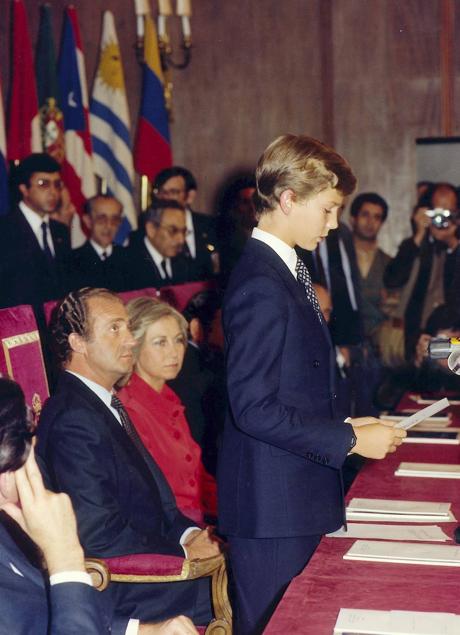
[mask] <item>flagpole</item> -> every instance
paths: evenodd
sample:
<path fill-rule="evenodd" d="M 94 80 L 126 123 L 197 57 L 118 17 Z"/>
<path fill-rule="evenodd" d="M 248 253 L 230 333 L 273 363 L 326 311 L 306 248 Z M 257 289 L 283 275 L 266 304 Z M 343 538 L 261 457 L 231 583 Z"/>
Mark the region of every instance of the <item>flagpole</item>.
<path fill-rule="evenodd" d="M 141 179 L 141 212 L 145 212 L 149 205 L 149 181 L 148 176 L 142 174 Z"/>

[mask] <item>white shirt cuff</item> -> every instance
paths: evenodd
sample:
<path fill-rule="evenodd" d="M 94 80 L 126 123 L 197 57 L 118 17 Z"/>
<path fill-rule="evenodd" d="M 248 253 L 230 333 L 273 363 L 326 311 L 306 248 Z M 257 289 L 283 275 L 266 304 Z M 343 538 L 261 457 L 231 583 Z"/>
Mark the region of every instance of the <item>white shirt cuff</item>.
<path fill-rule="evenodd" d="M 130 619 L 127 626 L 125 633 L 125 635 L 138 635 L 139 629 L 139 620 L 137 619 Z"/>
<path fill-rule="evenodd" d="M 65 571 L 57 573 L 50 575 L 50 584 L 51 586 L 64 583 L 72 582 L 76 582 L 86 584 L 93 587 L 91 576 L 87 573 L 82 571 Z"/>
<path fill-rule="evenodd" d="M 184 546 L 188 536 L 191 532 L 196 531 L 196 530 L 201 531 L 200 527 L 193 526 L 186 529 L 181 536 L 180 541 L 179 541 L 184 551 L 186 559 L 188 556 L 188 554 L 185 546 Z"/>

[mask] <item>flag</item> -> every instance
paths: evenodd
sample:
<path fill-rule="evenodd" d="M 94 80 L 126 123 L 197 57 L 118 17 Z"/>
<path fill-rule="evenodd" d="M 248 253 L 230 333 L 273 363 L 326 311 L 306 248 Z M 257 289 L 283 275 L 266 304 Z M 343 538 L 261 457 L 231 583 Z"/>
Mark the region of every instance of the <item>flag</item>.
<path fill-rule="evenodd" d="M 33 152 L 41 152 L 41 144 L 37 94 L 34 73 L 33 59 L 25 8 L 22 0 L 13 0 L 13 32 L 11 69 L 12 67 L 8 119 L 7 148 L 7 160 L 14 161 L 21 160 Z"/>
<path fill-rule="evenodd" d="M 6 141 L 5 128 L 3 104 L 3 99 L 1 85 L 0 86 L 0 215 L 7 214 L 10 210 L 9 199 L 8 174 L 6 156 Z"/>
<path fill-rule="evenodd" d="M 40 118 L 40 127 L 43 150 L 49 154 L 61 164 L 64 159 L 65 153 L 63 116 L 60 105 L 55 50 L 51 17 L 51 5 L 41 5 L 40 10 L 40 19 L 37 43 L 35 64 Z"/>
<path fill-rule="evenodd" d="M 96 193 L 89 125 L 88 97 L 87 90 L 85 66 L 76 11 L 72 5 L 66 8 L 62 41 L 58 64 L 58 75 L 59 91 L 64 119 L 65 141 L 65 156 L 61 171 L 63 179 L 69 190 L 71 198 L 77 209 L 78 213 L 82 214 L 85 200 Z"/>
<path fill-rule="evenodd" d="M 170 144 L 168 117 L 165 105 L 164 90 L 164 82 L 160 60 L 156 31 L 152 18 L 149 13 L 145 18 L 144 52 L 143 87 L 141 106 L 134 150 L 134 164 L 136 169 L 140 174 L 148 176 L 151 181 L 163 169 L 172 166 L 172 156 Z"/>
<path fill-rule="evenodd" d="M 94 83 L 90 108 L 90 125 L 92 134 L 93 156 L 95 172 L 107 184 L 107 192 L 118 199 L 122 203 L 124 211 L 124 222 L 117 235 L 117 242 L 122 243 L 132 229 L 137 228 L 137 217 L 133 197 L 133 187 L 134 173 L 130 134 L 130 120 L 120 50 L 112 11 L 104 11 L 99 63 Z"/>

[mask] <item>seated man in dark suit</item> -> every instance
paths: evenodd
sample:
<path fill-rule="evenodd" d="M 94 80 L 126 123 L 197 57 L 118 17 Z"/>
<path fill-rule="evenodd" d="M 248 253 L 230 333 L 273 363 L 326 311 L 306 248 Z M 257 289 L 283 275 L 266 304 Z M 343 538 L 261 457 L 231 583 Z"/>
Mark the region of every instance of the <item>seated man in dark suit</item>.
<path fill-rule="evenodd" d="M 65 291 L 65 260 L 70 250 L 70 238 L 68 228 L 56 221 L 50 220 L 49 215 L 57 209 L 60 203 L 63 184 L 60 173 L 60 166 L 53 158 L 46 154 L 33 154 L 23 160 L 15 172 L 15 176 L 22 199 L 17 208 L 9 214 L 0 218 L 0 306 L 5 307 L 21 304 L 31 304 L 36 308 L 40 307 L 45 301 L 61 297 Z"/>
<path fill-rule="evenodd" d="M 45 489 L 31 446 L 32 426 L 27 417 L 24 395 L 16 382 L 0 377 L 0 509 L 5 513 L 0 516 L 0 632 L 5 633 L 44 635 L 71 635 L 78 632 L 89 635 L 118 634 L 126 633 L 128 624 L 132 634 L 153 635 L 157 633 L 197 633 L 186 617 L 176 618 L 169 623 L 139 626 L 126 618 L 109 619 L 110 606 L 103 606 L 103 597 L 92 588 L 91 578 L 85 571 L 83 553 L 77 534 L 75 518 L 69 498 L 64 494 L 55 494 Z M 17 544 L 27 536 L 41 549 L 47 568 L 48 590 L 40 570 L 32 564 Z"/>
<path fill-rule="evenodd" d="M 69 493 L 77 516 L 79 535 L 86 554 L 99 557 L 152 552 L 193 558 L 213 556 L 219 552 L 218 544 L 211 537 L 210 530 L 201 530 L 178 511 L 174 497 L 162 473 L 142 444 L 120 402 L 112 392 L 114 384 L 132 370 L 134 339 L 129 331 L 127 310 L 116 294 L 104 289 L 86 288 L 69 294 L 60 304 L 51 327 L 58 359 L 63 369 L 56 392 L 45 404 L 39 424 L 37 451 L 46 464 L 53 488 Z M 108 589 L 118 609 L 124 614 L 146 620 L 165 619 L 183 612 L 199 624 L 210 620 L 209 581 L 202 579 L 171 584 L 110 584 Z"/>
<path fill-rule="evenodd" d="M 195 279 L 193 264 L 190 259 L 184 256 L 183 250 L 187 233 L 184 207 L 175 200 L 158 200 L 154 201 L 145 214 L 145 235 L 142 239 L 138 237 L 130 242 L 129 251 L 134 288 L 159 287 L 188 282 Z"/>
<path fill-rule="evenodd" d="M 182 166 L 173 166 L 160 172 L 152 185 L 152 191 L 155 197 L 163 199 L 175 200 L 181 204 L 185 210 L 187 234 L 184 246 L 184 254 L 191 259 L 197 280 L 204 280 L 213 277 L 219 270 L 219 258 L 216 248 L 215 224 L 212 216 L 193 211 L 192 206 L 195 200 L 197 192 L 197 181 L 191 172 Z"/>
<path fill-rule="evenodd" d="M 90 236 L 83 246 L 72 251 L 69 262 L 69 289 L 77 289 L 88 286 L 97 287 L 103 287 L 118 292 L 125 291 L 131 288 L 130 271 L 129 261 L 126 249 L 113 243 L 116 234 L 122 221 L 123 208 L 120 202 L 112 196 L 100 194 L 90 198 L 86 203 L 83 220 L 90 231 Z"/>

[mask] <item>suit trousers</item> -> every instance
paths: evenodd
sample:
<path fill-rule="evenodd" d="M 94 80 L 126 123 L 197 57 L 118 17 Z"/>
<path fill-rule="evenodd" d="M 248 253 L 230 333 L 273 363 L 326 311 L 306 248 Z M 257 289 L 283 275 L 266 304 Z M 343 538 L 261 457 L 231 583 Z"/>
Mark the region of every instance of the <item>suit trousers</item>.
<path fill-rule="evenodd" d="M 307 564 L 320 542 L 321 535 L 280 538 L 241 538 L 232 536 L 228 536 L 231 570 L 231 589 L 235 614 L 235 635 L 257 635 L 262 632 L 292 578 L 299 574 Z"/>

